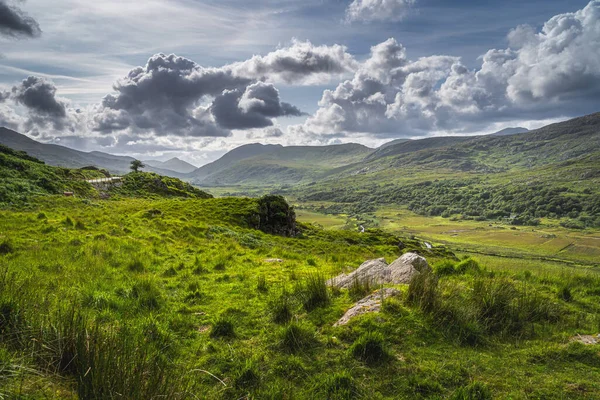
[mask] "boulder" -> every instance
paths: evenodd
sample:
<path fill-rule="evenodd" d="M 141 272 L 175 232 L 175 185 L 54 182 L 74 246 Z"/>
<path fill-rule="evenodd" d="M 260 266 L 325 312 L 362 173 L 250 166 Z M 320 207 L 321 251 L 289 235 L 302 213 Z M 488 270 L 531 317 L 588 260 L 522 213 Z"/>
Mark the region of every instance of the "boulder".
<path fill-rule="evenodd" d="M 363 282 L 367 281 L 374 285 L 409 283 L 413 276 L 425 270 L 430 268 L 425 258 L 415 253 L 410 252 L 405 254 L 388 265 L 383 258 L 366 261 L 362 264 L 354 271 L 348 274 L 342 274 L 327 281 L 327 285 L 339 288 L 350 288 L 354 281 Z"/>
<path fill-rule="evenodd" d="M 381 310 L 382 300 L 391 296 L 395 296 L 400 294 L 399 290 L 391 288 L 383 288 L 364 298 L 359 301 L 342 316 L 333 326 L 340 326 L 345 325 L 353 318 L 357 316 L 372 312 L 378 312 Z"/>
<path fill-rule="evenodd" d="M 571 338 L 571 341 L 578 342 L 582 343 L 586 345 L 593 345 L 600 344 L 600 334 L 596 335 L 579 335 L 579 334 Z"/>

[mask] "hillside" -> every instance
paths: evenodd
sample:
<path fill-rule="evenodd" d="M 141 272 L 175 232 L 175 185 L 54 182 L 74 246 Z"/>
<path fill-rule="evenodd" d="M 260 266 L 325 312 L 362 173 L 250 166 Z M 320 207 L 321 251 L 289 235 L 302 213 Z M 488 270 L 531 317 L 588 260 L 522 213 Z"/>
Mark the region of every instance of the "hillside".
<path fill-rule="evenodd" d="M 524 133 L 529 131 L 528 129 L 521 127 L 516 127 L 514 128 L 506 128 L 500 131 L 490 134 L 493 136 L 506 136 L 516 134 Z"/>
<path fill-rule="evenodd" d="M 314 185 L 284 190 L 284 192 L 306 201 L 324 201 L 351 204 L 348 209 L 372 210 L 377 205 L 396 204 L 425 215 L 455 218 L 490 220 L 509 219 L 516 224 L 536 225 L 543 218 L 550 218 L 570 227 L 600 226 L 600 113 L 552 125 L 530 132 L 504 136 L 481 136 L 473 138 L 436 138 L 400 143 L 375 152 L 362 163 L 341 168 L 330 176 Z"/>
<path fill-rule="evenodd" d="M 239 184 L 264 186 L 265 185 L 292 184 L 314 180 L 339 167 L 358 162 L 374 150 L 358 144 L 351 144 L 324 146 L 292 146 L 288 147 L 254 144 L 240 147 L 228 153 L 218 160 L 199 169 L 188 176 L 192 183 L 203 185 L 235 185 Z"/>
<path fill-rule="evenodd" d="M 78 195 L 85 196 L 91 196 L 95 192 L 91 185 L 83 180 L 88 179 L 101 178 L 105 176 L 98 171 L 88 170 L 74 170 L 49 166 L 41 161 L 22 152 L 0 145 L 0 206 L 23 204 L 32 200 L 33 196 L 56 194 L 61 194 L 65 191 L 71 191 Z"/>
<path fill-rule="evenodd" d="M 186 174 L 195 171 L 197 167 L 178 158 L 174 157 L 166 161 L 150 160 L 143 161 L 148 166 L 161 169 L 162 170 L 167 170 L 175 172 L 181 174 Z"/>
<path fill-rule="evenodd" d="M 86 182 L 88 180 L 105 178 L 105 172 L 92 167 L 87 167 L 80 169 L 72 169 L 50 166 L 24 152 L 15 150 L 0 144 L 0 206 L 19 206 L 32 201 L 37 197 L 42 196 L 62 194 L 66 192 L 73 192 L 76 196 L 90 199 L 104 197 L 108 194 L 114 196 L 138 198 L 165 198 L 172 197 L 204 199 L 213 196 L 179 179 L 146 172 L 130 173 L 123 176 L 121 181 L 107 187 Z"/>
<path fill-rule="evenodd" d="M 272 235 L 255 228 L 261 219 L 261 199 L 129 199 L 91 202 L 78 199 L 45 198 L 28 210 L 0 211 L 0 369 L 0 392 L 5 398 L 58 399 L 239 399 L 243 398 L 352 399 L 433 399 L 558 398 L 591 399 L 600 396 L 597 380 L 600 364 L 597 347 L 577 342 L 597 334 L 599 274 L 596 270 L 536 263 L 495 260 L 483 264 L 472 258 L 458 259 L 441 245 L 428 246 L 419 240 L 378 231 L 326 231 L 306 225 L 296 237 Z M 352 317 L 347 325 L 337 323 L 356 302 L 377 290 L 379 286 L 359 279 L 349 289 L 329 286 L 326 279 L 355 269 L 366 260 L 394 261 L 406 251 L 417 251 L 432 265 L 408 283 L 385 284 L 385 292 L 376 292 L 377 311 Z"/>
<path fill-rule="evenodd" d="M 40 143 L 21 134 L 6 128 L 0 128 L 0 143 L 15 150 L 23 151 L 30 155 L 43 161 L 49 165 L 70 168 L 80 168 L 88 166 L 93 166 L 107 170 L 114 174 L 121 174 L 128 173 L 130 169 L 129 167 L 134 158 L 123 156 L 117 156 L 101 152 L 82 152 L 64 146 Z M 168 176 L 178 177 L 182 174 L 159 167 L 157 168 L 149 166 L 146 170 Z"/>

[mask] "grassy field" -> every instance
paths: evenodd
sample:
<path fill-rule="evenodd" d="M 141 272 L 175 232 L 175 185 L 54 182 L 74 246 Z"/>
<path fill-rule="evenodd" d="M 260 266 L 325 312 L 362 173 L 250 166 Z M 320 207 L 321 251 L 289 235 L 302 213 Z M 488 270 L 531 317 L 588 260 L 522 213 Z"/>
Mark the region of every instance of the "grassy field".
<path fill-rule="evenodd" d="M 0 210 L 0 398 L 122 399 L 493 399 L 600 399 L 600 357 L 597 346 L 587 346 L 569 341 L 575 335 L 600 333 L 600 274 L 594 269 L 541 260 L 515 259 L 485 255 L 460 262 L 439 245 L 446 231 L 470 229 L 464 245 L 475 245 L 478 225 L 473 222 L 438 227 L 409 213 L 385 208 L 376 214 L 381 226 L 400 235 L 370 229 L 365 233 L 339 229 L 347 224 L 346 218 L 299 210 L 299 219 L 325 227 L 303 226 L 298 237 L 273 236 L 250 228 L 259 200 L 242 198 L 92 200 L 45 197 L 19 209 Z M 332 327 L 357 298 L 356 294 L 328 288 L 323 280 L 359 265 L 365 260 L 384 256 L 389 263 L 408 249 L 425 255 L 436 271 L 409 285 L 398 285 L 401 295 L 385 302 L 383 312 L 359 317 L 346 326 Z M 512 239 L 518 251 L 536 256 L 535 232 L 531 232 L 531 244 Z M 435 246 L 430 249 L 410 234 L 429 239 Z M 580 246 L 593 238 L 582 233 Z M 376 288 L 362 286 L 364 294 Z"/>

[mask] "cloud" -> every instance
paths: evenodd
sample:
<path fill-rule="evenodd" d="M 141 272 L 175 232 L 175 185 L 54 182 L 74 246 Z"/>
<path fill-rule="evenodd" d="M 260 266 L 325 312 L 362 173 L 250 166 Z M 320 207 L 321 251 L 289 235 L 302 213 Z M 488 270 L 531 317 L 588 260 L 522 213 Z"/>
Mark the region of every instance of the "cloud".
<path fill-rule="evenodd" d="M 539 33 L 529 26 L 520 26 L 508 34 L 510 47 L 506 49 L 491 49 L 482 56 L 480 69 L 468 70 L 457 57 L 433 56 L 412 60 L 407 59 L 404 47 L 393 38 L 371 48 L 371 57 L 359 67 L 352 78 L 341 83 L 333 90 L 324 91 L 317 112 L 302 125 L 291 127 L 292 133 L 309 135 L 348 136 L 365 133 L 380 137 L 428 135 L 432 132 L 472 132 L 504 119 L 543 119 L 571 113 L 593 112 L 594 103 L 600 95 L 600 15 L 600 0 L 595 0 L 577 12 L 558 15 L 546 22 Z"/>
<path fill-rule="evenodd" d="M 41 33 L 40 27 L 35 20 L 24 13 L 16 6 L 7 4 L 5 0 L 0 0 L 0 34 L 11 37 L 38 37 Z"/>
<path fill-rule="evenodd" d="M 186 58 L 175 55 L 156 54 L 149 59 L 145 66 L 132 69 L 127 76 L 117 81 L 113 87 L 116 93 L 105 96 L 93 119 L 95 131 L 107 133 L 129 130 L 136 132 L 152 131 L 158 136 L 170 135 L 199 137 L 206 136 L 229 136 L 229 129 L 246 129 L 267 127 L 273 125 L 272 118 L 303 115 L 301 111 L 290 104 L 280 101 L 279 93 L 271 82 L 282 82 L 298 84 L 308 84 L 329 80 L 334 76 L 350 72 L 356 63 L 343 46 L 315 46 L 308 42 L 293 41 L 289 47 L 279 49 L 264 56 L 255 56 L 246 61 L 217 68 L 205 68 Z"/>
<path fill-rule="evenodd" d="M 56 87 L 53 82 L 34 76 L 29 76 L 18 85 L 13 87 L 9 97 L 13 100 L 26 108 L 30 117 L 29 124 L 32 126 L 53 126 L 57 129 L 62 129 L 67 116 L 67 110 L 65 100 L 56 97 Z"/>
<path fill-rule="evenodd" d="M 363 22 L 384 21 L 391 21 L 396 22 L 402 20 L 406 15 L 412 6 L 415 4 L 416 0 L 353 0 L 346 10 L 346 22 L 352 22 L 359 21 Z"/>
<path fill-rule="evenodd" d="M 234 76 L 229 70 L 214 68 L 203 68 L 191 60 L 174 55 L 157 54 L 150 58 L 144 67 L 138 67 L 130 71 L 128 76 L 116 82 L 113 88 L 117 93 L 105 96 L 98 114 L 95 118 L 96 124 L 95 129 L 104 132 L 112 132 L 130 128 L 136 131 L 152 131 L 160 136 L 170 134 L 180 136 L 228 136 L 227 132 L 215 126 L 209 113 L 197 104 L 206 96 L 217 96 L 225 90 L 230 90 L 245 86 L 250 83 L 249 79 Z"/>
<path fill-rule="evenodd" d="M 211 111 L 215 119 L 219 126 L 230 129 L 242 129 L 261 128 L 268 127 L 273 125 L 271 118 L 287 116 L 300 116 L 304 114 L 297 108 L 287 103 L 280 101 L 278 91 L 271 83 L 257 82 L 246 87 L 244 91 L 238 90 L 227 90 L 215 99 L 211 107 Z"/>
<path fill-rule="evenodd" d="M 12 87 L 12 97 L 19 103 L 25 106 L 32 111 L 45 115 L 53 117 L 62 118 L 66 116 L 65 104 L 56 99 L 56 87 L 52 82 L 35 76 L 30 76 L 22 81 L 20 85 Z"/>
<path fill-rule="evenodd" d="M 325 83 L 336 77 L 340 77 L 348 73 L 353 72 L 357 65 L 353 56 L 348 53 L 346 47 L 337 44 L 330 46 L 316 46 L 308 41 L 299 41 L 294 39 L 290 46 L 273 51 L 264 56 L 256 55 L 243 62 L 235 63 L 230 66 L 236 75 L 253 79 L 261 80 L 265 79 L 277 83 L 282 82 L 288 84 L 318 84 Z"/>

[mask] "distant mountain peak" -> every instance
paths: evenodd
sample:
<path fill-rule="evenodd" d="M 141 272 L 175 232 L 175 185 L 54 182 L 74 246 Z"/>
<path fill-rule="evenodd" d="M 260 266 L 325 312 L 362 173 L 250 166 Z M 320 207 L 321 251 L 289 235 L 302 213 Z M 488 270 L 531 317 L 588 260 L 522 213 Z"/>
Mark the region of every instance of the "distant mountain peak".
<path fill-rule="evenodd" d="M 497 132 L 490 134 L 493 136 L 505 136 L 523 133 L 529 132 L 530 131 L 526 128 L 520 127 L 508 127 Z"/>

